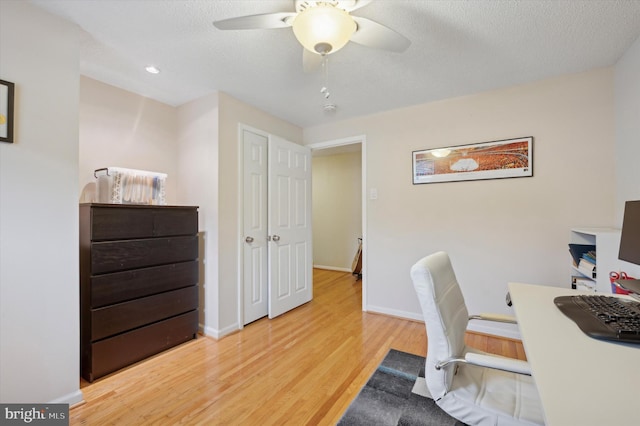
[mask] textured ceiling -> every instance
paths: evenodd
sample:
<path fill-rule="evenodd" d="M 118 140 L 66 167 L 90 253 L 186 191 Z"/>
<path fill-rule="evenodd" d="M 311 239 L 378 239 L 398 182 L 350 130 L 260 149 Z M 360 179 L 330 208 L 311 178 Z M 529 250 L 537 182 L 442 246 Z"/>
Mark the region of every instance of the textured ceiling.
<path fill-rule="evenodd" d="M 299 126 L 304 127 L 441 99 L 471 94 L 560 75 L 613 65 L 640 35 L 640 0 L 502 1 L 479 0 L 473 1 L 375 0 L 352 13 L 379 22 L 401 33 L 413 42 L 404 53 L 382 51 L 351 43 L 330 57 L 329 70 L 330 100 L 337 105 L 337 111 L 327 114 L 322 107 L 325 101 L 320 92 L 324 79 L 323 72 L 303 73 L 301 48 L 290 29 L 221 31 L 212 25 L 212 21 L 245 15 L 293 10 L 293 0 L 30 0 L 34 4 L 74 22 L 84 30 L 81 48 L 81 74 L 98 80 L 176 106 L 216 91 L 221 91 Z M 143 71 L 146 64 L 156 64 L 162 71 L 158 76 Z"/>

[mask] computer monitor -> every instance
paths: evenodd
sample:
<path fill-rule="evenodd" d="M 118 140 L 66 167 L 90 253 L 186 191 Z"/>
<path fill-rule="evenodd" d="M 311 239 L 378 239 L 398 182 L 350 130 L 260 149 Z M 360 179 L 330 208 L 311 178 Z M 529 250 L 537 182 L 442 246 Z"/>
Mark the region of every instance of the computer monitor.
<path fill-rule="evenodd" d="M 627 201 L 625 204 L 624 214 L 618 258 L 621 260 L 640 265 L 640 200 L 635 201 Z"/>
<path fill-rule="evenodd" d="M 627 201 L 625 205 L 618 259 L 640 265 L 640 200 L 634 201 Z M 640 294 L 640 280 L 617 280 L 619 286 L 636 294 Z"/>

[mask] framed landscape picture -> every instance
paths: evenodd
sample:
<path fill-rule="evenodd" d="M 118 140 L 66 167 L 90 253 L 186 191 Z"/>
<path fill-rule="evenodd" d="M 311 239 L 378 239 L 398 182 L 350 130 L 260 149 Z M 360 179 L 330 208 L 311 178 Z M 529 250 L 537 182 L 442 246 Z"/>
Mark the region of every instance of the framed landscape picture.
<path fill-rule="evenodd" d="M 415 151 L 412 153 L 413 167 L 413 184 L 418 184 L 503 178 L 526 177 L 533 176 L 533 136 L 511 139 Z"/>

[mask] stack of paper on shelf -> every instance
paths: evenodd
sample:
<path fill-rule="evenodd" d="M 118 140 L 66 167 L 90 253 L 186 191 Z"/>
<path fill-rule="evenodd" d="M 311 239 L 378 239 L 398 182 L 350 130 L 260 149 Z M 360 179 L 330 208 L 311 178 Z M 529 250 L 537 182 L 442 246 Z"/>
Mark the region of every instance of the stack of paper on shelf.
<path fill-rule="evenodd" d="M 579 261 L 578 266 L 578 270 L 586 276 L 592 278 L 596 278 L 596 266 L 595 262 L 593 262 L 589 259 L 584 257 Z"/>
<path fill-rule="evenodd" d="M 583 291 L 595 291 L 596 283 L 592 280 L 584 276 L 574 275 L 572 278 L 572 289 L 575 289 Z"/>
<path fill-rule="evenodd" d="M 574 266 L 579 270 L 579 272 L 590 278 L 596 278 L 596 249 L 595 245 L 585 244 L 569 244 L 569 250 L 572 257 Z"/>

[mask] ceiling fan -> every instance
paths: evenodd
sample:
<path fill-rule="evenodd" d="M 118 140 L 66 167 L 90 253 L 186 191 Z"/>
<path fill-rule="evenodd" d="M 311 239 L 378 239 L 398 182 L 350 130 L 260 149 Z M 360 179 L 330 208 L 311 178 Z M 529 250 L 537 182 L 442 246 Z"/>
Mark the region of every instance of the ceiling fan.
<path fill-rule="evenodd" d="M 244 16 L 216 21 L 213 22 L 214 26 L 222 30 L 259 29 L 272 29 L 292 27 L 294 33 L 299 42 L 303 45 L 303 64 L 305 71 L 310 71 L 316 68 L 325 56 L 334 53 L 346 45 L 349 41 L 366 46 L 397 52 L 401 52 L 407 49 L 411 43 L 406 37 L 383 25 L 368 19 L 351 15 L 351 12 L 368 4 L 373 0 L 334 0 L 330 1 L 294 0 L 295 12 L 279 12 Z"/>

